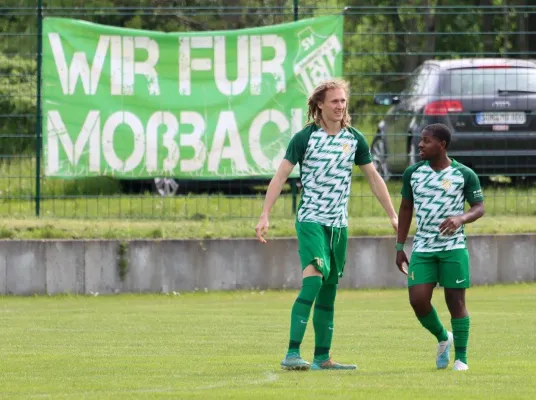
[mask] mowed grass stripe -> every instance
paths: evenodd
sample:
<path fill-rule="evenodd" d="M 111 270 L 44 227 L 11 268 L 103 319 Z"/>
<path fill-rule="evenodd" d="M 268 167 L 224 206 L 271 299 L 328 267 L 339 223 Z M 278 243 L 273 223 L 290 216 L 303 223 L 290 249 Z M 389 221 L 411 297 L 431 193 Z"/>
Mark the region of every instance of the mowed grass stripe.
<path fill-rule="evenodd" d="M 533 378 L 536 373 L 536 342 L 530 339 L 536 328 L 536 284 L 478 287 L 470 290 L 467 297 L 472 319 L 469 355 L 470 372 L 435 371 L 435 339 L 421 327 L 411 311 L 405 290 L 342 290 L 337 298 L 333 355 L 338 361 L 358 363 L 360 370 L 353 372 L 287 373 L 278 368 L 288 340 L 289 312 L 297 291 L 198 292 L 175 295 L 60 296 L 52 297 L 3 297 L 0 301 L 0 352 L 2 356 L 0 398 L 140 398 L 249 399 L 290 398 L 305 399 L 327 397 L 355 399 L 386 398 L 412 399 L 448 397 L 470 399 L 528 399 L 536 396 Z M 443 321 L 450 328 L 450 320 L 444 303 L 442 290 L 437 289 L 434 302 Z M 301 352 L 309 360 L 314 349 L 313 329 L 310 323 Z"/>

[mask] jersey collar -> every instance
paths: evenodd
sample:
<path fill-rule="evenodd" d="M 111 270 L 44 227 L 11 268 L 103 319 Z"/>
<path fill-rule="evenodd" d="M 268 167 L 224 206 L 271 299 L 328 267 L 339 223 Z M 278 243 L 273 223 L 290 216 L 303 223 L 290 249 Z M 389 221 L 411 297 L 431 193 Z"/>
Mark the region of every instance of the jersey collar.
<path fill-rule="evenodd" d="M 442 170 L 438 171 L 434 170 L 431 166 L 429 161 L 426 161 L 426 165 L 433 171 L 436 173 L 442 173 L 446 171 L 450 170 L 450 168 L 456 168 L 454 167 L 458 166 L 458 162 L 454 159 L 450 157 L 449 157 L 451 160 L 451 164 L 446 168 Z"/>
<path fill-rule="evenodd" d="M 319 126 L 317 131 L 320 131 L 324 133 L 329 137 L 335 137 L 341 134 L 342 133 L 346 132 L 346 127 L 341 128 L 341 129 L 338 133 L 334 135 L 330 135 L 320 126 Z"/>

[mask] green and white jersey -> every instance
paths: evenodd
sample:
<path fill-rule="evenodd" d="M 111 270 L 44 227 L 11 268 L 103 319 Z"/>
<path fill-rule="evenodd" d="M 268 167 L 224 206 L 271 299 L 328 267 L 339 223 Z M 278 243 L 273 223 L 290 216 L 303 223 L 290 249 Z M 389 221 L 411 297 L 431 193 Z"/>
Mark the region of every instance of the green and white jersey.
<path fill-rule="evenodd" d="M 363 135 L 353 127 L 343 128 L 337 135 L 328 135 L 321 127 L 311 124 L 293 136 L 288 147 L 285 158 L 293 164 L 300 163 L 300 174 L 303 190 L 297 218 L 298 222 L 313 222 L 332 227 L 346 227 L 348 223 L 348 215 L 347 208 L 349 199 L 353 164 L 362 165 L 371 163 L 371 156 L 369 147 Z"/>
<path fill-rule="evenodd" d="M 417 230 L 413 244 L 413 252 L 434 252 L 466 248 L 466 239 L 463 225 L 451 235 L 441 235 L 438 227 L 447 217 L 463 215 L 465 201 L 472 205 L 483 201 L 483 196 L 478 178 L 474 171 L 452 159 L 451 165 L 446 169 L 439 171 L 434 171 L 430 166 L 428 161 L 422 161 L 407 168 L 403 175 L 403 185 L 401 193 L 403 198 L 413 201 L 417 226 Z"/>

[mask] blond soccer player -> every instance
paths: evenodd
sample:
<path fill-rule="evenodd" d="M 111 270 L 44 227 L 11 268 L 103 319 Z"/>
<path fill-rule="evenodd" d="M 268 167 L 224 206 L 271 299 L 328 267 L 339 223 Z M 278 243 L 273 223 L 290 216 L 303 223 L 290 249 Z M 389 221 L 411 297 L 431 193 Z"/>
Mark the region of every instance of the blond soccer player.
<path fill-rule="evenodd" d="M 373 166 L 368 143 L 363 135 L 351 126 L 347 105 L 348 99 L 348 84 L 341 80 L 332 80 L 323 83 L 314 89 L 308 100 L 308 122 L 304 129 L 293 135 L 285 155 L 267 190 L 264 207 L 256 228 L 257 238 L 264 244 L 269 225 L 269 214 L 294 166 L 300 163 L 300 174 L 303 190 L 296 220 L 296 227 L 302 272 L 302 287 L 291 311 L 289 347 L 280 367 L 290 370 L 336 370 L 356 369 L 357 365 L 346 365 L 333 361 L 330 354 L 334 325 L 334 306 L 339 280 L 343 275 L 347 252 L 348 203 L 351 185 L 353 164 L 358 165 L 365 176 L 372 191 L 386 212 L 396 232 L 398 219 L 385 183 Z M 315 335 L 315 347 L 312 365 L 301 357 L 300 348 L 313 306 L 313 324 Z"/>

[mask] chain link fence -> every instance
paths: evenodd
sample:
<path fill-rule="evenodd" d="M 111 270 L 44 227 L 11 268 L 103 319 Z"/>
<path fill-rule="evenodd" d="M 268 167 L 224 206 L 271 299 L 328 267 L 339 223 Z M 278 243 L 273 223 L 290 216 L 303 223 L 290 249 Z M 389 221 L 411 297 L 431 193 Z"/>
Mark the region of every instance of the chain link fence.
<path fill-rule="evenodd" d="M 39 216 L 77 218 L 153 218 L 180 219 L 257 217 L 262 207 L 267 180 L 179 181 L 171 178 L 148 180 L 123 180 L 104 177 L 64 180 L 44 176 L 42 170 L 38 81 L 39 35 L 44 17 L 74 18 L 112 26 L 171 32 L 229 30 L 270 25 L 323 15 L 344 14 L 344 76 L 351 84 L 350 110 L 354 126 L 366 135 L 371 146 L 376 167 L 384 177 L 397 205 L 400 198 L 400 177 L 405 167 L 417 161 L 418 136 L 424 123 L 447 122 L 455 130 L 451 156 L 473 167 L 481 178 L 486 196 L 488 213 L 499 215 L 536 215 L 536 95 L 536 64 L 532 64 L 536 50 L 536 6 L 523 2 L 459 1 L 457 6 L 446 6 L 440 1 L 414 1 L 411 6 L 392 1 L 375 1 L 366 6 L 350 1 L 275 0 L 199 1 L 147 1 L 97 0 L 91 3 L 74 0 L 33 1 L 27 0 L 5 0 L 0 16 L 0 215 L 4 217 L 24 217 Z M 351 216 L 384 215 L 356 168 L 349 210 Z M 300 193 L 291 181 L 274 209 L 273 217 L 292 217 Z"/>

